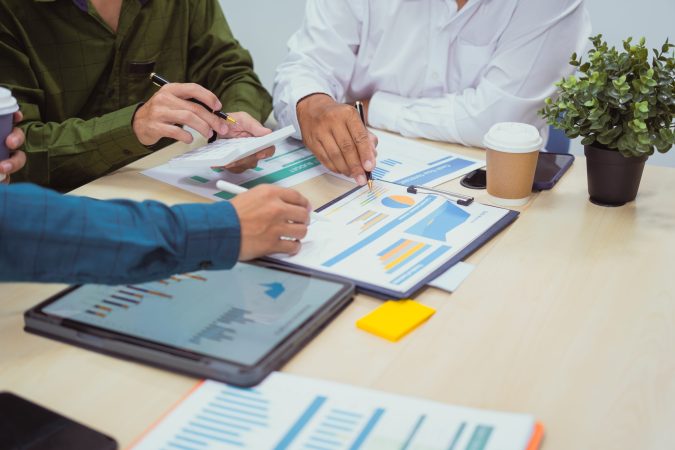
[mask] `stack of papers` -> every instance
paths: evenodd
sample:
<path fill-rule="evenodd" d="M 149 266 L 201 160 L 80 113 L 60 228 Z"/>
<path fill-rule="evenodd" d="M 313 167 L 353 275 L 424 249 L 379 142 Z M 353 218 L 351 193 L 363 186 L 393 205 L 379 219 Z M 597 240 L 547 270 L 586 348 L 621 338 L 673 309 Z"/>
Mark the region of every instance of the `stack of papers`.
<path fill-rule="evenodd" d="M 281 373 L 274 373 L 256 389 L 242 389 L 211 381 L 205 381 L 133 448 L 137 450 L 154 450 L 160 448 L 193 449 L 263 449 L 285 450 L 290 449 L 329 450 L 349 449 L 358 450 L 533 450 L 539 447 L 543 431 L 531 415 L 486 411 L 455 406 Z"/>

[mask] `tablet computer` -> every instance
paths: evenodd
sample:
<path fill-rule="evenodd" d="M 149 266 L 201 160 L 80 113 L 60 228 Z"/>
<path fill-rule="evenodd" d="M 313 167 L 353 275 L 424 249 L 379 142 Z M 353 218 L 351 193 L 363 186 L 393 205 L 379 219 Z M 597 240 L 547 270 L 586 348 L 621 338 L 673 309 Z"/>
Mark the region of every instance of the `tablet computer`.
<path fill-rule="evenodd" d="M 280 367 L 296 353 L 351 301 L 355 286 L 345 281 L 297 270 L 281 269 L 271 264 L 264 263 L 248 264 L 241 263 L 227 271 L 203 271 L 178 275 L 154 282 L 120 286 L 84 285 L 68 288 L 25 313 L 25 330 L 34 333 L 104 353 L 199 377 L 208 378 L 244 387 L 258 384 L 270 372 Z"/>

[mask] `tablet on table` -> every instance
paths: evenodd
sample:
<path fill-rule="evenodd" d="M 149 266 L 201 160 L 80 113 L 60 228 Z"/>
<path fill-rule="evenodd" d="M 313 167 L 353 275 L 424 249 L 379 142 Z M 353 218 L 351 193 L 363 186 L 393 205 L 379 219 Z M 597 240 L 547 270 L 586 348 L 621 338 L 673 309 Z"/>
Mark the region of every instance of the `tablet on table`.
<path fill-rule="evenodd" d="M 269 264 L 240 264 L 227 271 L 202 271 L 179 275 L 153 282 L 120 286 L 92 285 L 74 286 L 60 293 L 25 313 L 25 330 L 97 351 L 138 361 L 194 376 L 214 379 L 241 386 L 250 386 L 259 383 L 267 374 L 281 366 L 296 353 L 352 299 L 355 287 L 347 282 L 298 270 L 280 270 Z"/>

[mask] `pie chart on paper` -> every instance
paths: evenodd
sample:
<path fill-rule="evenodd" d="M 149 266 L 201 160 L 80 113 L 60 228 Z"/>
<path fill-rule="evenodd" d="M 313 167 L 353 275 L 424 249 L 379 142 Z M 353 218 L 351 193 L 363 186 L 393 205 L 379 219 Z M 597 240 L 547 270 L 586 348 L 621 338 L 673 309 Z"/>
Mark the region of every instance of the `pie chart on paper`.
<path fill-rule="evenodd" d="M 415 203 L 414 199 L 408 196 L 400 195 L 394 195 L 388 196 L 383 198 L 381 202 L 384 206 L 391 208 L 397 208 L 399 209 L 408 208 L 414 205 Z"/>

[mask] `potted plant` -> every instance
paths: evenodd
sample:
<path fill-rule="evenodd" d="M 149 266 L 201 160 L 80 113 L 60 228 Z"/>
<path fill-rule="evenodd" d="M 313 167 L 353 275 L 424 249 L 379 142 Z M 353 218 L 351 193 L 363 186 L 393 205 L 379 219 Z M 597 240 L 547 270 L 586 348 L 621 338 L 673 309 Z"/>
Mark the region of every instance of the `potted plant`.
<path fill-rule="evenodd" d="M 578 68 L 578 73 L 556 83 L 558 94 L 554 99 L 549 98 L 540 113 L 550 125 L 560 129 L 571 139 L 581 136 L 587 159 L 588 187 L 591 201 L 597 204 L 619 206 L 635 199 L 646 160 L 656 150 L 665 154 L 675 143 L 675 54 L 669 51 L 675 47 L 667 39 L 660 50 L 654 49 L 651 59 L 643 37 L 636 46 L 630 37 L 623 42 L 623 52 L 611 47 L 599 35 L 591 38 L 593 47 L 588 53 L 588 61 L 584 62 L 573 53 L 570 64 Z"/>

